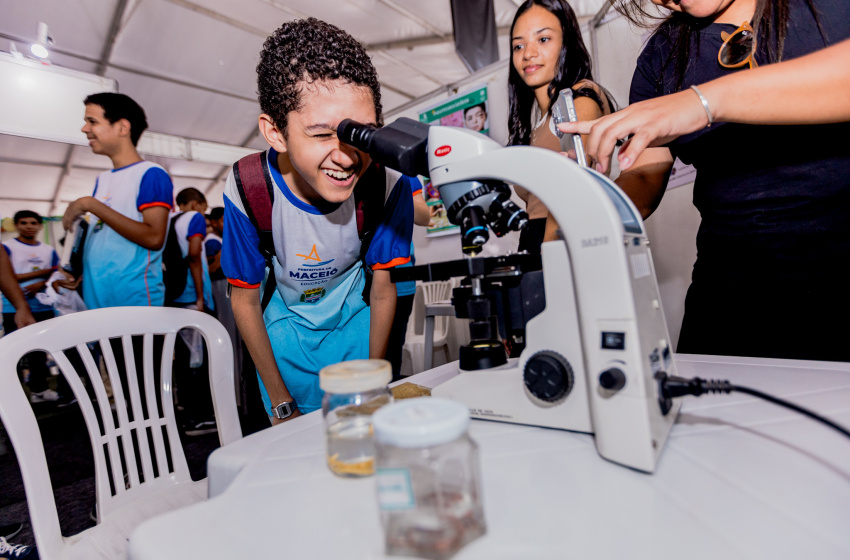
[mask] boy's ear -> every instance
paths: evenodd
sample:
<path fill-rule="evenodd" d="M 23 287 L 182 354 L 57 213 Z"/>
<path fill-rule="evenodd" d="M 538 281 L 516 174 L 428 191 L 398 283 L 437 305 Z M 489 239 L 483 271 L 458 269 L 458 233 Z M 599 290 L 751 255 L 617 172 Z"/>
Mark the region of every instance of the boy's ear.
<path fill-rule="evenodd" d="M 283 133 L 274 123 L 273 119 L 268 114 L 261 114 L 258 119 L 259 130 L 269 145 L 279 153 L 283 153 L 287 151 L 286 141 Z"/>
<path fill-rule="evenodd" d="M 113 124 L 118 127 L 118 132 L 120 136 L 125 137 L 129 137 L 131 130 L 131 125 L 128 119 L 120 119 Z"/>

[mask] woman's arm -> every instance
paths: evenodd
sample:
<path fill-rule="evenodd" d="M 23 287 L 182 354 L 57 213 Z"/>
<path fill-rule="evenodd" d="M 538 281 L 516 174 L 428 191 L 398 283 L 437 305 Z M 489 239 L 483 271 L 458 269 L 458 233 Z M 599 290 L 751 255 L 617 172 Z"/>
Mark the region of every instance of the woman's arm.
<path fill-rule="evenodd" d="M 714 121 L 750 124 L 815 124 L 850 121 L 850 64 L 850 39 L 815 52 L 792 60 L 731 74 L 698 86 L 706 100 Z M 587 153 L 598 161 L 597 169 L 603 172 L 610 168 L 610 160 L 618 139 L 632 137 L 617 155 L 622 170 L 632 168 L 646 147 L 661 146 L 682 135 L 702 129 L 708 124 L 708 116 L 697 94 L 691 89 L 634 104 L 621 111 L 592 122 L 565 123 L 558 126 L 563 132 L 588 133 Z"/>

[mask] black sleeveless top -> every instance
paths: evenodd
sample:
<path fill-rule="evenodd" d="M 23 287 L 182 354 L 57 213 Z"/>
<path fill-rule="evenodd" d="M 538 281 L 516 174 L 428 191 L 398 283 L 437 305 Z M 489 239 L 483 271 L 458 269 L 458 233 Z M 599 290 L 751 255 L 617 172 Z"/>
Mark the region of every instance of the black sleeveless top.
<path fill-rule="evenodd" d="M 677 139 L 668 145 L 673 155 L 697 169 L 693 202 L 703 216 L 697 239 L 698 259 L 694 269 L 694 282 L 732 281 L 747 284 L 781 281 L 785 286 L 809 286 L 847 282 L 845 274 L 850 268 L 850 123 L 819 125 L 775 126 L 716 123 L 709 128 Z M 805 0 L 790 0 L 790 22 L 784 47 L 783 60 L 799 57 L 850 37 L 850 0 L 813 0 L 825 37 L 823 37 Z M 630 103 L 676 92 L 675 64 L 669 61 L 673 44 L 661 26 L 639 57 L 631 88 Z M 681 89 L 737 71 L 722 68 L 717 61 L 722 31 L 733 32 L 738 26 L 725 24 L 710 24 L 693 34 L 690 59 Z M 768 63 L 765 41 L 761 41 L 755 58 L 760 65 Z"/>

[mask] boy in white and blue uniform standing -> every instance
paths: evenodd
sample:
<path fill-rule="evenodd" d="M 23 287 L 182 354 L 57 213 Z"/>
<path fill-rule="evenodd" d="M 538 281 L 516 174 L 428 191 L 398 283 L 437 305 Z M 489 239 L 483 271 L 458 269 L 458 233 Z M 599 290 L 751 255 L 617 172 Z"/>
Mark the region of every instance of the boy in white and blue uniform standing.
<path fill-rule="evenodd" d="M 212 295 L 211 284 L 204 241 L 207 230 L 204 214 L 206 210 L 207 204 L 205 197 L 199 190 L 191 187 L 179 191 L 176 200 L 179 210 L 182 214 L 174 221 L 175 232 L 183 257 L 188 259 L 188 266 L 186 286 L 182 294 L 175 299 L 174 303 L 181 307 L 185 307 L 201 311 L 205 309 L 213 311 L 215 307 Z"/>
<path fill-rule="evenodd" d="M 89 309 L 118 306 L 163 306 L 164 300 L 161 254 L 167 232 L 169 212 L 173 205 L 173 185 L 170 177 L 161 166 L 142 160 L 135 147 L 147 124 L 143 109 L 125 94 L 99 93 L 85 98 L 85 124 L 82 128 L 94 153 L 109 156 L 114 168 L 99 175 L 92 196 L 80 198 L 70 204 L 63 218 L 64 226 L 69 229 L 75 218 L 87 212 L 91 214 L 83 255 L 83 298 Z"/>
<path fill-rule="evenodd" d="M 205 196 L 197 189 L 190 187 L 180 191 L 175 200 L 181 213 L 173 222 L 176 237 L 183 257 L 188 263 L 185 291 L 168 305 L 199 311 L 215 309 L 203 240 L 206 234 L 206 221 L 204 215 L 207 205 Z M 179 401 L 183 409 L 183 428 L 187 436 L 202 435 L 216 430 L 216 426 L 209 381 L 209 363 L 204 348 L 204 341 L 200 332 L 194 329 L 181 329 L 180 340 L 175 347 L 174 372 Z"/>
<path fill-rule="evenodd" d="M 58 266 L 59 258 L 53 247 L 39 241 L 37 237 L 42 228 L 42 217 L 36 213 L 27 209 L 15 213 L 14 222 L 19 236 L 3 244 L 3 248 L 8 255 L 18 282 L 37 323 L 55 317 L 55 308 L 41 304 L 35 296 L 45 289 L 45 282 Z M 30 390 L 30 402 L 57 401 L 60 397 L 59 393 L 48 388 L 48 376 L 47 357 L 44 352 L 31 352 L 26 358 L 29 375 L 27 384 Z M 15 320 L 16 308 L 4 295 L 2 299 L 3 325 L 5 335 L 18 329 Z M 23 374 L 23 360 L 18 366 L 19 375 Z M 60 389 L 66 388 L 63 384 Z"/>
<path fill-rule="evenodd" d="M 375 69 L 362 46 L 342 30 L 313 18 L 286 23 L 266 40 L 258 68 L 259 103 L 263 113 L 259 118 L 259 129 L 271 147 L 268 153 L 268 170 L 274 183 L 272 213 L 276 290 L 263 315 L 259 288 L 265 275 L 265 262 L 259 250 L 259 236 L 247 215 L 231 172 L 225 188 L 225 213 L 221 265 L 232 286 L 231 300 L 236 321 L 258 370 L 266 410 L 276 423 L 320 407 L 322 393 L 318 385 L 318 372 L 324 366 L 347 359 L 384 357 L 395 308 L 396 290 L 389 278 L 389 268 L 408 262 L 413 220 L 409 185 L 399 179 L 392 188 L 373 239 L 363 260 L 355 215 L 354 188 L 372 162 L 367 154 L 340 142 L 335 131 L 344 118 L 375 126 L 381 124 L 380 90 Z M 362 298 L 366 280 L 364 265 L 374 272 L 367 305 Z M 383 193 L 387 186 L 383 180 L 374 187 Z"/>

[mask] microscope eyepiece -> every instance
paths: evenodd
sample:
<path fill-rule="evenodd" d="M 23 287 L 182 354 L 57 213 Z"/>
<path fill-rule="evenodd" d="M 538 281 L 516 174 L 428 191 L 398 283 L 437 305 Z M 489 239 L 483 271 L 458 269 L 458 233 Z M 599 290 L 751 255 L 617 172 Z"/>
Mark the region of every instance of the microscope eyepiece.
<path fill-rule="evenodd" d="M 403 117 L 382 128 L 378 128 L 348 119 L 341 121 L 337 129 L 337 135 L 340 141 L 369 154 L 373 160 L 377 163 L 411 176 L 421 175 L 428 176 L 427 145 L 429 125 Z"/>
<path fill-rule="evenodd" d="M 339 139 L 343 142 L 368 153 L 372 137 L 378 129 L 370 125 L 359 123 L 350 119 L 345 119 L 338 124 L 337 134 Z"/>

